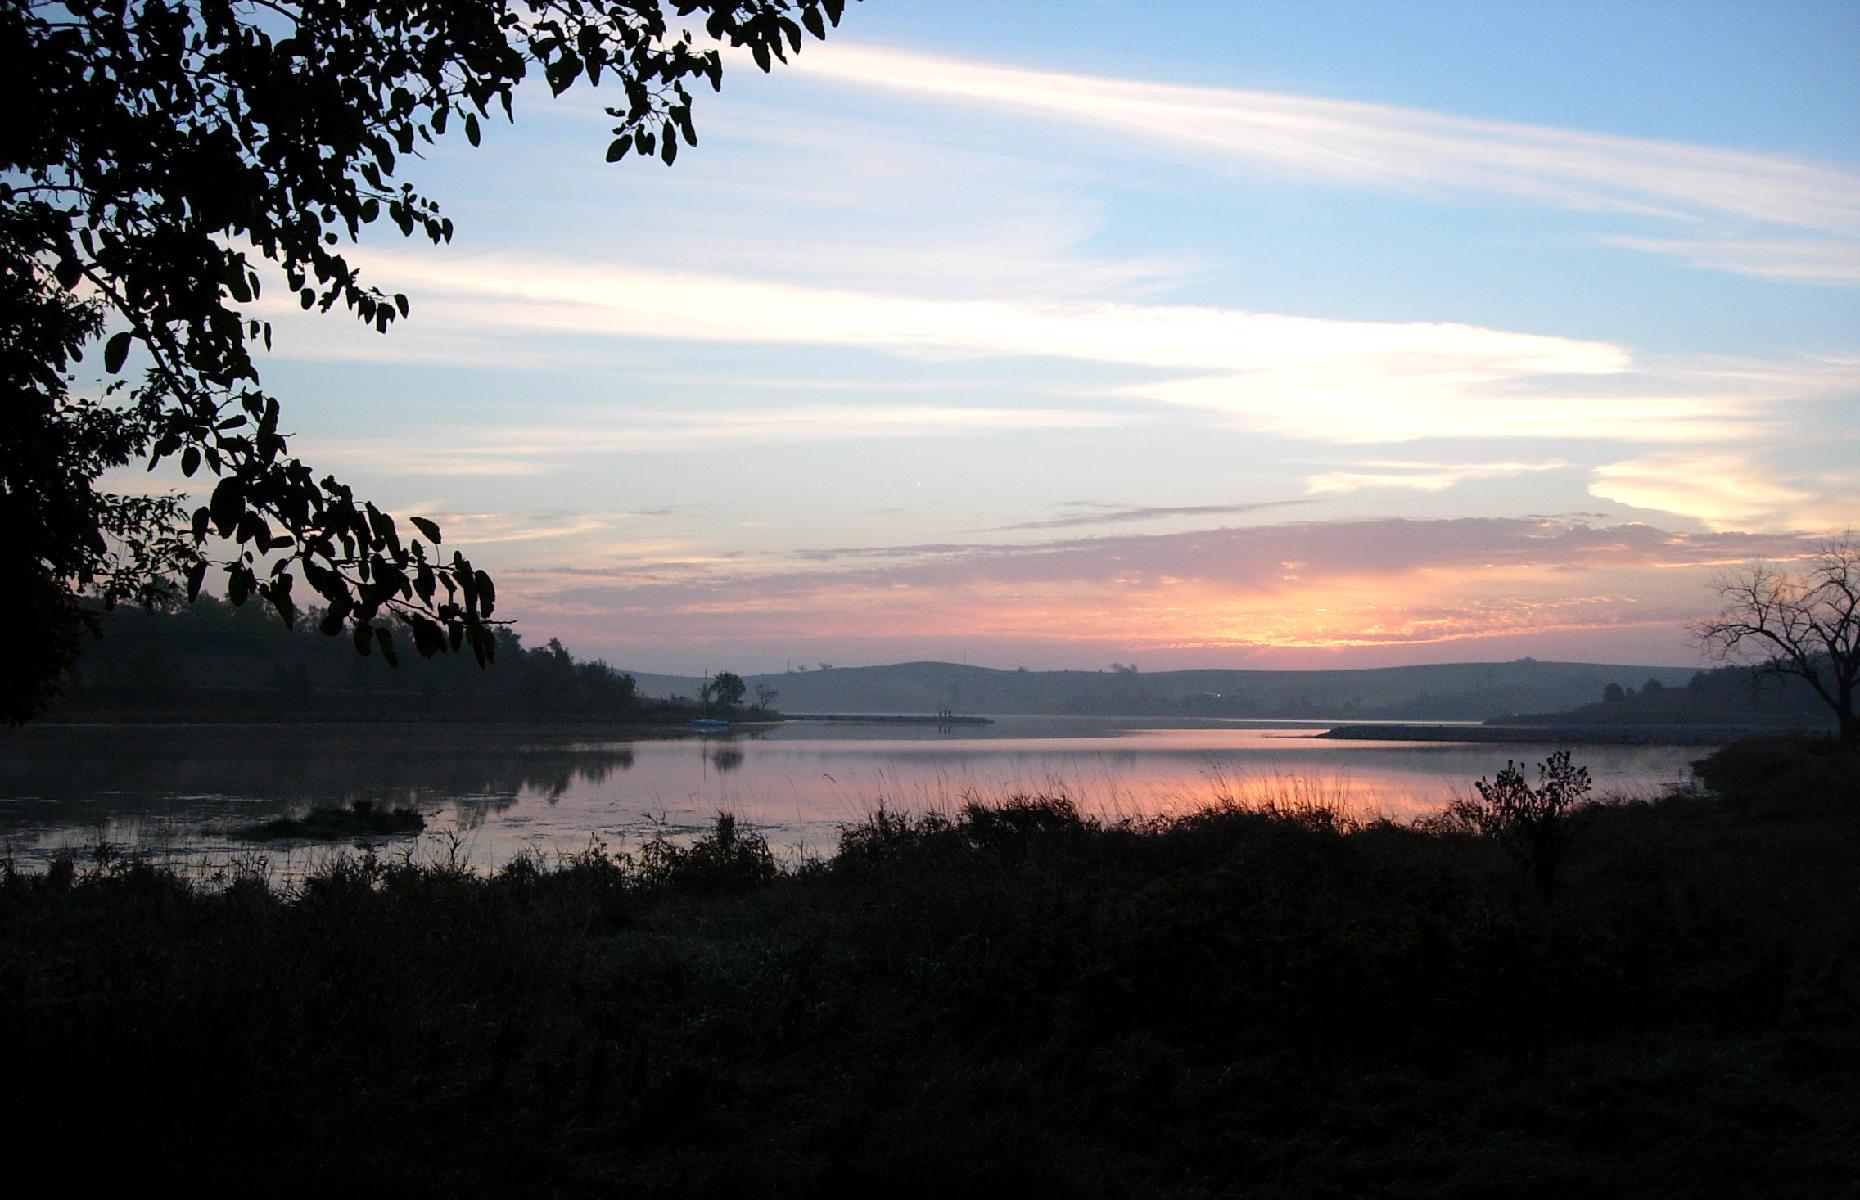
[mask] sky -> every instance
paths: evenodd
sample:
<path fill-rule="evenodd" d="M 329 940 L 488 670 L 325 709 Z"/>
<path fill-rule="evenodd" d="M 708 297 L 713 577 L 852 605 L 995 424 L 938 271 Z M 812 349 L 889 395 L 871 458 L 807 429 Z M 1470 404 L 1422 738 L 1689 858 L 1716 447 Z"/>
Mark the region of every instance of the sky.
<path fill-rule="evenodd" d="M 1785 563 L 1860 522 L 1860 12 L 1854 3 L 1522 4 L 1111 0 L 865 0 L 830 35 L 767 77 L 739 58 L 694 110 L 700 142 L 676 161 L 606 163 L 601 91 L 521 91 L 514 124 L 490 123 L 481 149 L 448 140 L 407 173 L 457 224 L 445 248 L 372 230 L 351 256 L 368 281 L 412 298 L 412 316 L 384 336 L 339 315 L 298 314 L 281 287 L 259 306 L 278 326 L 263 378 L 284 405 L 294 451 L 398 514 L 429 516 L 499 582 L 500 607 L 531 645 L 552 638 L 625 669 L 688 673 L 936 659 L 1010 668 L 1353 667 L 1520 658 L 1671 664 L 1700 662 L 1684 623 L 1714 608 L 1713 577 L 1753 558 Z"/>

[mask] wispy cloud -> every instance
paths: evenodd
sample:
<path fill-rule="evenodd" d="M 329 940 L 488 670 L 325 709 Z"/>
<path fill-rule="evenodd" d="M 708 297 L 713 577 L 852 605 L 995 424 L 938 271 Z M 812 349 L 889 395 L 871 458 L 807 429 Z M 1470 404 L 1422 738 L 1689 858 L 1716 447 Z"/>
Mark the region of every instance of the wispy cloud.
<path fill-rule="evenodd" d="M 841 43 L 800 64 L 806 75 L 866 88 L 926 95 L 1051 118 L 1119 136 L 1120 146 L 1166 150 L 1333 179 L 1348 184 L 1510 196 L 1571 209 L 1606 211 L 1659 221 L 1686 231 L 1679 237 L 1637 239 L 1619 243 L 1709 266 L 1788 279 L 1804 278 L 1804 265 L 1831 256 L 1850 270 L 1860 234 L 1860 172 L 1774 155 L 1533 125 L 1477 120 L 1417 109 L 1250 90 L 1186 86 L 1022 69 Z M 1765 229 L 1811 231 L 1834 239 L 1751 235 Z M 1817 271 L 1808 278 L 1836 281 Z"/>
<path fill-rule="evenodd" d="M 1568 437 L 1711 440 L 1738 436 L 1769 382 L 1642 370 L 1626 349 L 1609 343 L 1448 323 L 1345 321 L 1206 306 L 921 298 L 728 277 L 654 272 L 616 264 L 479 256 L 369 255 L 371 268 L 428 296 L 414 322 L 392 340 L 417 342 L 420 322 L 431 322 L 449 339 L 476 338 L 478 361 L 494 361 L 499 341 L 551 335 L 561 356 L 619 357 L 620 339 L 853 347 L 918 358 L 1067 360 L 1164 374 L 1152 382 L 1101 390 L 1108 398 L 1195 409 L 1246 429 L 1333 442 L 1396 442 L 1432 437 Z M 1006 411 L 921 405 L 854 411 L 823 407 L 765 421 L 729 413 L 712 422 L 718 436 L 824 436 L 838 424 L 862 437 L 883 426 L 898 429 L 1109 425 L 1122 418 L 1099 414 Z M 626 445 L 652 443 L 655 416 L 631 417 Z"/>
<path fill-rule="evenodd" d="M 1692 266 L 1795 283 L 1838 285 L 1860 283 L 1860 241 L 1829 239 L 1785 239 L 1757 240 L 1612 236 L 1602 239 L 1616 246 L 1675 257 Z"/>
<path fill-rule="evenodd" d="M 939 363 L 1066 361 L 1098 369 L 1100 400 L 1192 410 L 1245 430 L 1345 444 L 1479 437 L 1708 442 L 1747 437 L 1753 420 L 1803 396 L 1851 395 L 1855 371 L 1839 359 L 1764 362 L 1671 360 L 1642 362 L 1620 344 L 1454 323 L 1336 320 L 1203 305 L 918 297 L 757 279 L 648 270 L 624 264 L 542 257 L 421 255 L 369 252 L 365 264 L 373 275 L 412 288 L 424 298 L 412 320 L 384 339 L 330 320 L 297 322 L 280 343 L 284 355 L 346 357 L 358 345 L 371 359 L 406 349 L 414 361 L 436 361 L 456 347 L 461 365 L 504 366 L 501 347 L 512 346 L 510 364 L 619 364 L 634 378 L 664 371 L 641 346 L 706 343 L 850 348 Z M 839 422 L 862 437 L 879 428 L 1102 426 L 1130 419 L 1103 412 L 950 408 L 927 404 L 867 407 L 867 413 L 816 405 L 775 421 L 730 413 L 715 422 L 718 436 L 816 436 Z M 663 416 L 642 412 L 627 435 L 630 444 L 651 444 Z M 902 391 L 893 379 L 876 390 Z"/>
<path fill-rule="evenodd" d="M 1246 586 L 1266 586 L 1279 577 L 1285 562 L 1301 562 L 1312 576 L 1318 569 L 1397 572 L 1414 569 L 1483 566 L 1561 568 L 1573 565 L 1648 566 L 1716 565 L 1746 557 L 1794 553 L 1807 544 L 1793 534 L 1759 535 L 1726 531 L 1707 534 L 1670 533 L 1646 524 L 1599 524 L 1548 517 L 1530 518 L 1468 517 L 1424 520 L 1399 518 L 1296 522 L 1174 533 L 1074 537 L 1021 543 L 955 542 L 821 548 L 799 551 L 796 556 L 810 562 L 890 560 L 923 568 L 925 578 L 944 579 L 951 566 L 999 581 L 1056 577 L 1095 579 L 1126 577 L 1134 570 L 1159 578 L 1199 578 Z M 906 566 L 877 568 L 889 579 Z"/>
<path fill-rule="evenodd" d="M 1690 516 L 1712 529 L 1785 528 L 1830 531 L 1844 527 L 1860 509 L 1860 482 L 1853 478 L 1802 480 L 1793 472 L 1780 472 L 1741 454 L 1698 455 L 1667 451 L 1595 467 L 1589 492 L 1596 497 L 1638 507 Z"/>
<path fill-rule="evenodd" d="M 955 297 L 1006 292 L 1049 299 L 1112 295 L 1142 296 L 1178 286 L 1207 265 L 1179 252 L 1107 256 L 1092 245 L 1104 231 L 1102 207 L 1067 176 L 1015 153 L 977 154 L 897 123 L 809 121 L 807 145 L 771 147 L 694 201 L 690 210 L 654 214 L 655 235 L 640 250 L 642 264 L 706 273 L 806 279 L 819 285 L 854 289 L 880 286 L 917 295 Z M 790 122 L 778 130 L 784 141 L 797 132 Z M 824 124 L 832 127 L 827 144 L 819 144 Z"/>
<path fill-rule="evenodd" d="M 1705 582 L 1716 568 L 1752 558 L 1787 559 L 1810 551 L 1811 538 L 1683 532 L 1636 524 L 1600 527 L 1565 520 L 1470 519 L 1307 522 L 1182 533 L 1059 539 L 1020 545 L 973 543 L 849 547 L 802 553 L 786 566 L 760 560 L 643 580 L 627 565 L 609 574 L 536 572 L 507 580 L 533 612 L 552 621 L 585 622 L 589 643 L 608 653 L 616 627 L 651 645 L 717 644 L 716 620 L 725 617 L 734 648 L 807 642 L 865 645 L 877 656 L 931 636 L 970 645 L 1064 642 L 1076 660 L 1091 648 L 1216 654 L 1242 650 L 1329 651 L 1348 648 L 1408 652 L 1416 648 L 1476 642 L 1640 629 L 1676 647 L 1682 623 L 1710 603 Z"/>
<path fill-rule="evenodd" d="M 991 527 L 981 532 L 1017 532 L 1147 522 L 1188 517 L 1243 515 L 1307 503 L 1301 500 L 1273 501 L 1220 505 L 1169 506 L 1120 506 L 1086 502 L 1073 502 L 1065 506 L 1082 510 L 1057 517 Z"/>
<path fill-rule="evenodd" d="M 1622 441 L 1722 441 L 1746 435 L 1768 398 L 1747 388 L 1700 386 L 1701 381 L 1628 372 L 1625 361 L 1609 389 L 1504 362 L 1501 355 L 1481 361 L 1471 354 L 1459 358 L 1415 356 L 1384 361 L 1339 359 L 1303 369 L 1255 371 L 1168 380 L 1126 387 L 1119 394 L 1201 410 L 1235 427 L 1316 441 L 1346 444 L 1398 443 L 1433 438 L 1585 438 Z"/>
<path fill-rule="evenodd" d="M 1364 490 L 1389 488 L 1433 492 L 1443 491 L 1465 482 L 1515 477 L 1519 475 L 1569 468 L 1570 464 L 1561 460 L 1530 462 L 1505 461 L 1488 463 L 1438 463 L 1382 460 L 1354 464 L 1352 469 L 1326 472 L 1305 477 L 1306 490 L 1313 495 L 1346 494 Z"/>
<path fill-rule="evenodd" d="M 489 423 L 462 430 L 449 445 L 422 431 L 417 437 L 305 441 L 306 452 L 339 465 L 383 468 L 404 476 L 498 477 L 543 475 L 576 461 L 617 454 L 752 444 L 788 444 L 972 435 L 1006 431 L 1108 428 L 1130 422 L 1130 415 L 1081 409 L 913 405 L 820 405 L 746 409 L 632 410 L 578 422 L 562 421 L 524 425 Z"/>
<path fill-rule="evenodd" d="M 441 525 L 448 545 L 456 543 L 478 546 L 504 543 L 546 541 L 603 533 L 646 520 L 663 519 L 673 510 L 621 511 L 597 512 L 556 509 L 522 512 L 472 512 L 422 511 Z"/>
<path fill-rule="evenodd" d="M 1142 367 L 1212 371 L 1309 370 L 1336 359 L 1407 367 L 1407 374 L 1476 370 L 1503 374 L 1608 374 L 1628 368 L 1628 353 L 1609 343 L 1489 329 L 1465 324 L 1344 321 L 1213 307 L 1151 304 L 935 299 L 727 276 L 648 271 L 614 263 L 488 256 L 369 254 L 370 272 L 435 297 L 422 304 L 423 320 L 560 334 L 826 346 L 858 346 L 925 355 L 1050 357 Z"/>

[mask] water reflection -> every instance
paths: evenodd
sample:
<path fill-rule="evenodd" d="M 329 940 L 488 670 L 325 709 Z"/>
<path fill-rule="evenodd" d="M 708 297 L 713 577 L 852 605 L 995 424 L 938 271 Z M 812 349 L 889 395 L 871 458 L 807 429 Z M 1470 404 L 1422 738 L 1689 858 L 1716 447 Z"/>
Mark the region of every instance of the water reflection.
<path fill-rule="evenodd" d="M 318 806 L 345 806 L 364 800 L 381 807 L 411 807 L 430 813 L 451 807 L 454 826 L 468 830 L 527 801 L 553 805 L 572 791 L 604 788 L 636 762 L 633 746 L 470 727 L 407 730 L 377 727 L 132 727 L 45 727 L 11 732 L 0 743 L 0 849 L 27 858 L 97 842 L 174 852 L 193 842 L 218 845 L 235 828 Z"/>
<path fill-rule="evenodd" d="M 27 860 L 104 841 L 174 861 L 241 850 L 231 831 L 288 812 L 361 801 L 420 808 L 429 818 L 428 844 L 458 837 L 469 862 L 492 866 L 522 852 L 574 850 L 596 837 L 614 844 L 702 829 L 723 809 L 763 828 L 778 846 L 831 851 L 839 827 L 878 806 L 922 810 L 1038 792 L 1068 795 L 1085 811 L 1110 818 L 1182 811 L 1225 798 L 1244 803 L 1322 803 L 1400 819 L 1429 811 L 1513 757 L 1535 762 L 1549 747 L 1316 741 L 1317 723 L 1151 722 L 1072 718 L 1006 718 L 989 727 L 792 724 L 713 738 L 630 740 L 512 727 L 37 727 L 0 736 L 0 849 Z M 1581 747 L 1599 791 L 1655 792 L 1687 781 L 1696 747 Z"/>
<path fill-rule="evenodd" d="M 411 803 L 436 795 L 515 796 L 527 792 L 552 801 L 576 785 L 598 785 L 635 764 L 632 745 L 491 734 L 478 729 L 398 735 L 391 731 L 333 727 L 325 729 L 91 727 L 18 731 L 9 738 L 0 757 L 0 798 L 17 804 L 82 802 L 93 813 L 136 807 L 149 793 L 239 803 L 346 802 Z"/>

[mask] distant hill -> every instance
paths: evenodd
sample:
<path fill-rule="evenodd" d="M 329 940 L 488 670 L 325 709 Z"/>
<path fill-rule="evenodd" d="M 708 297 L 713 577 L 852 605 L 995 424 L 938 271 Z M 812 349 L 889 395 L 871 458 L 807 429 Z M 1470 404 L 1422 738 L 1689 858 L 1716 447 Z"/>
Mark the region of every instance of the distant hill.
<path fill-rule="evenodd" d="M 1600 699 L 1609 684 L 1637 688 L 1650 678 L 1664 687 L 1681 687 L 1696 673 L 1690 668 L 1521 661 L 1455 664 L 1352 670 L 1196 670 L 1161 672 L 1001 670 L 936 662 L 825 669 L 745 676 L 753 697 L 759 684 L 776 690 L 775 707 L 786 713 L 933 713 L 947 708 L 963 714 L 1081 714 L 1219 717 L 1480 720 L 1520 713 L 1559 711 Z M 641 695 L 697 695 L 701 678 L 632 672 Z"/>
<path fill-rule="evenodd" d="M 1693 673 L 1682 687 L 1667 686 L 1665 680 L 1651 679 L 1636 686 L 1619 686 L 1574 707 L 1507 718 L 1506 723 L 1567 726 L 1738 725 L 1801 729 L 1834 728 L 1833 712 L 1804 681 L 1794 677 L 1758 673 L 1740 665 Z"/>
<path fill-rule="evenodd" d="M 1750 704 L 1798 726 L 1816 703 L 1774 685 L 1753 700 L 1748 674 L 1646 666 L 1520 661 L 1351 670 L 1025 671 L 932 662 L 808 670 L 746 677 L 750 702 L 770 688 L 774 707 L 785 713 L 1046 714 L 1371 720 L 1485 720 L 1523 714 L 1552 714 L 1533 721 L 1740 720 Z M 681 712 L 635 698 L 697 697 L 704 681 L 699 677 L 619 672 L 598 661 L 579 660 L 557 642 L 530 648 L 508 630 L 500 631 L 496 667 L 481 672 L 466 655 L 423 660 L 406 647 L 398 671 L 355 653 L 347 638 L 325 638 L 304 626 L 292 631 L 256 605 L 236 609 L 206 600 L 169 614 L 118 608 L 103 639 L 88 644 L 53 720 L 640 720 L 680 718 Z"/>

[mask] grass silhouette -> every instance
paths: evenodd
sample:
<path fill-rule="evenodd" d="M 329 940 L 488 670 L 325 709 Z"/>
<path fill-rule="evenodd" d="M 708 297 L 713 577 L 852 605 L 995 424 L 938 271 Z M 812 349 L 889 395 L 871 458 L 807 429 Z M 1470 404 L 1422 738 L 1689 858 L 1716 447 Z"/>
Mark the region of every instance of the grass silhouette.
<path fill-rule="evenodd" d="M 1836 1195 L 1860 1176 L 1860 857 L 1860 773 L 1849 752 L 1810 742 L 1733 746 L 1702 768 L 1717 793 L 1581 807 L 1548 895 L 1500 838 L 1469 828 L 1417 827 L 1306 804 L 1221 802 L 1177 816 L 1122 821 L 1087 816 L 1065 798 L 1013 797 L 920 816 L 879 810 L 845 829 L 833 856 L 782 867 L 757 835 L 725 816 L 694 844 L 519 860 L 490 875 L 362 853 L 340 856 L 287 890 L 250 857 L 207 884 L 124 860 L 0 874 L 0 1017 L 11 1035 L 13 1080 L 0 1113 L 17 1144 L 51 1156 L 96 1144 L 135 1178 L 215 1186 L 284 1179 L 294 1188 L 584 1195 L 1021 1193 L 1090 1196 Z"/>

